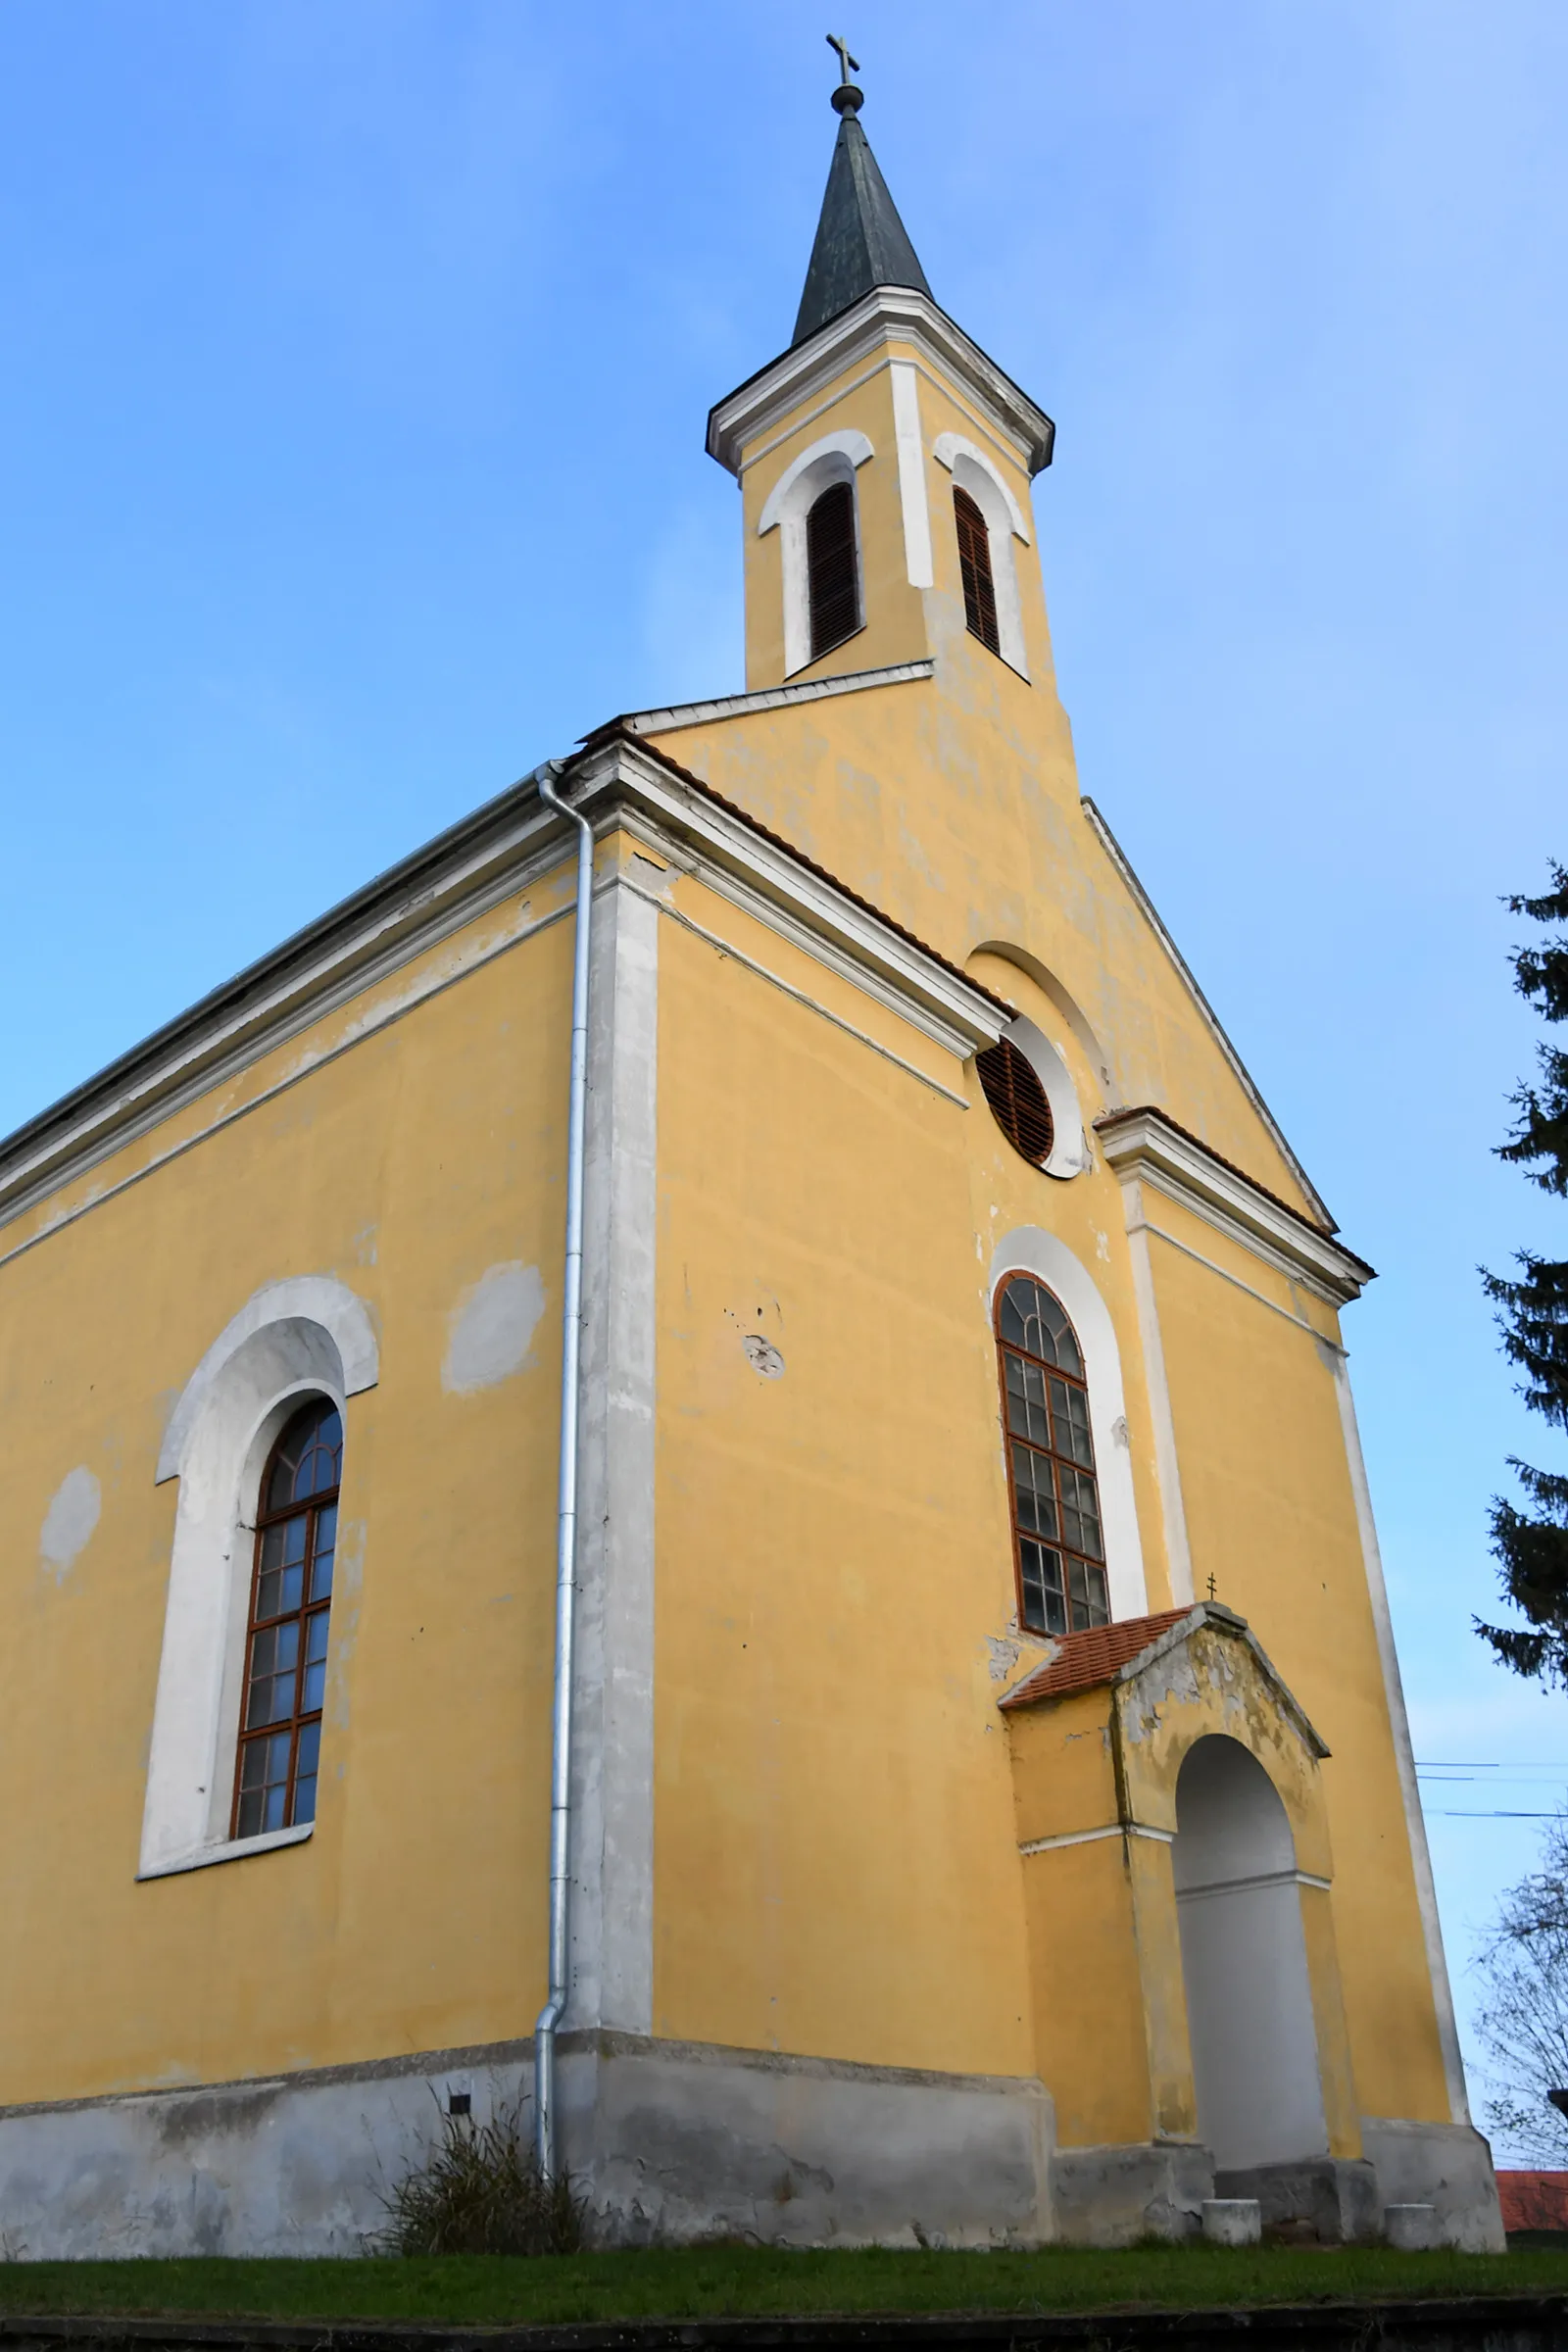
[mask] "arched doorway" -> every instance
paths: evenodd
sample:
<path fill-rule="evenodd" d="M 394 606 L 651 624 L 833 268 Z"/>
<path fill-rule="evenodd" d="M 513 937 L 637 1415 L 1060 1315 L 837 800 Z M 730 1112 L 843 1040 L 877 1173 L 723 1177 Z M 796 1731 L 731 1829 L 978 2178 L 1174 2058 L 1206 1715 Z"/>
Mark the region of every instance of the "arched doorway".
<path fill-rule="evenodd" d="M 1212 1734 L 1196 1741 L 1184 1759 L 1177 1782 L 1173 1862 L 1200 2134 L 1212 2152 L 1217 2173 L 1230 2173 L 1325 2154 L 1328 2146 L 1292 1832 L 1282 1801 L 1266 1772 L 1248 1749 L 1232 1739 Z"/>

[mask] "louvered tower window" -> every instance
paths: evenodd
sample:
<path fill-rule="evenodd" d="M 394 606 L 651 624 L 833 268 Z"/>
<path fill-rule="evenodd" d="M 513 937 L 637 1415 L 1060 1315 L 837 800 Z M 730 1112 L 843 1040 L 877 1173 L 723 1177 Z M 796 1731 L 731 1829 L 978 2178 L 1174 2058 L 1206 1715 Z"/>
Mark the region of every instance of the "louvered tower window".
<path fill-rule="evenodd" d="M 1071 1323 L 1056 1298 L 1031 1276 L 1010 1275 L 999 1293 L 997 1317 L 1020 1625 L 1048 1636 L 1086 1630 L 1109 1622 L 1108 1592 L 1084 1364 Z"/>
<path fill-rule="evenodd" d="M 976 1066 L 984 1095 L 1001 1128 L 1019 1154 L 1036 1167 L 1045 1167 L 1054 1146 L 1054 1119 L 1040 1077 L 1026 1056 L 1005 1037 L 976 1056 Z"/>
<path fill-rule="evenodd" d="M 231 1837 L 242 1838 L 314 1821 L 343 1441 L 342 1422 L 334 1403 L 317 1396 L 291 1417 L 268 1460 L 260 1491 Z"/>
<path fill-rule="evenodd" d="M 970 494 L 956 485 L 954 491 L 954 504 L 967 629 L 993 653 L 1000 655 L 1001 645 L 988 527 L 981 510 Z"/>
<path fill-rule="evenodd" d="M 808 582 L 810 624 L 810 659 L 817 660 L 853 635 L 860 627 L 860 601 L 856 538 L 855 492 L 848 482 L 833 483 L 814 501 L 807 516 Z"/>

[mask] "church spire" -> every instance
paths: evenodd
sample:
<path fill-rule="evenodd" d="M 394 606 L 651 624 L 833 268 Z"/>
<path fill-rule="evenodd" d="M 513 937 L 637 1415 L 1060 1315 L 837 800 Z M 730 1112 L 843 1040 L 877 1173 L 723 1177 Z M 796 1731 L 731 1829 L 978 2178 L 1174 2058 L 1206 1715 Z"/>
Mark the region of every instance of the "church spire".
<path fill-rule="evenodd" d="M 841 120 L 822 207 L 791 347 L 795 347 L 877 286 L 907 286 L 929 295 L 931 290 L 857 116 L 864 96 L 850 78 L 850 69 L 859 70 L 841 37 L 828 35 L 829 44 L 839 52 L 842 77 L 830 100 Z"/>

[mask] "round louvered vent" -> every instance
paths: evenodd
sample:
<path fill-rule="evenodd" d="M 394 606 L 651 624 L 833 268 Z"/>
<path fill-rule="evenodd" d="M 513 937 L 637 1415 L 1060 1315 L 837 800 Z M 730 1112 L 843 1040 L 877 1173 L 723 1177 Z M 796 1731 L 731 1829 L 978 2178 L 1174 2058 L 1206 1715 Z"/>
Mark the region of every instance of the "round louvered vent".
<path fill-rule="evenodd" d="M 1004 1039 L 977 1056 L 976 1065 L 985 1097 L 1001 1128 L 1014 1149 L 1033 1165 L 1043 1168 L 1051 1155 L 1054 1140 L 1054 1125 L 1049 1102 L 1034 1067 L 1009 1040 Z"/>

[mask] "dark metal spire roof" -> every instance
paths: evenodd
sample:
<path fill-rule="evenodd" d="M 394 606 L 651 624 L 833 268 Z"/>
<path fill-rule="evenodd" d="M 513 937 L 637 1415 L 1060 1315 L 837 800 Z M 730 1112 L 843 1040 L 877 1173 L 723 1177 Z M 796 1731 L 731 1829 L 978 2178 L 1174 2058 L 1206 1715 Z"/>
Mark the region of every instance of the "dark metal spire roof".
<path fill-rule="evenodd" d="M 858 119 L 863 93 L 846 78 L 833 93 L 832 103 L 842 117 L 792 344 L 792 349 L 874 288 L 889 285 L 913 288 L 930 296 L 931 290 Z"/>

